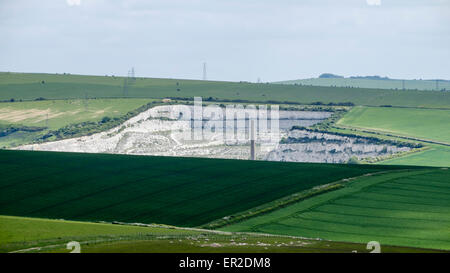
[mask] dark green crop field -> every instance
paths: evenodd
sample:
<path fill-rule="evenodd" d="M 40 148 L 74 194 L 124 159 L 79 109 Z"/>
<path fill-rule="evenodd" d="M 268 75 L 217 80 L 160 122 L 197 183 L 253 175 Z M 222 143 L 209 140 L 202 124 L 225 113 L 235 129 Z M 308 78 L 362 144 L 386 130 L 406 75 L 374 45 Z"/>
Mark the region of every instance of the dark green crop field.
<path fill-rule="evenodd" d="M 406 168 L 397 166 L 366 165 L 315 164 L 186 158 L 66 153 L 0 150 L 0 214 L 5 215 L 74 220 L 158 223 L 185 226 L 198 226 L 222 217 L 255 207 L 290 194 L 342 179 L 380 171 Z"/>
<path fill-rule="evenodd" d="M 307 103 L 319 102 L 326 103 L 338 103 L 351 102 L 357 105 L 366 105 L 375 106 L 386 105 L 418 107 L 450 108 L 450 92 L 418 91 L 414 90 L 402 91 L 379 89 L 289 85 L 262 83 L 205 81 L 195 80 L 166 79 L 146 78 L 137 78 L 129 87 L 127 92 L 123 91 L 124 78 L 108 76 L 94 76 L 18 73 L 8 73 L 2 72 L 0 76 L 0 100 L 33 100 L 41 97 L 47 99 L 82 99 L 86 97 L 93 98 L 116 98 L 121 97 L 158 99 L 168 97 L 192 98 L 197 95 L 206 98 L 210 97 L 220 100 L 243 100 L 255 102 L 284 102 Z"/>

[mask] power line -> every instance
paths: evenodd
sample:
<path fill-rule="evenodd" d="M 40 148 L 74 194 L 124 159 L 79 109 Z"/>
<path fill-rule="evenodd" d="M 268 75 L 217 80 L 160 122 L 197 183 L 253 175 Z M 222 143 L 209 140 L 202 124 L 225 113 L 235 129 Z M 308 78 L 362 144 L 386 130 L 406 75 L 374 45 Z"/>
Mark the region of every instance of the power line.
<path fill-rule="evenodd" d="M 123 87 L 123 95 L 124 97 L 128 97 L 128 77 L 126 78 L 124 78 Z"/>
<path fill-rule="evenodd" d="M 135 79 L 136 81 L 135 75 L 135 71 L 133 66 L 131 69 L 132 70 L 128 70 L 127 75 L 128 76 L 124 78 L 123 87 L 123 96 L 128 98 L 129 88 L 133 83 L 134 85 Z"/>
<path fill-rule="evenodd" d="M 204 62 L 203 65 L 203 80 L 207 80 L 207 71 L 206 62 Z"/>
<path fill-rule="evenodd" d="M 85 111 L 89 110 L 88 109 L 88 94 L 86 91 L 85 96 L 84 103 Z"/>

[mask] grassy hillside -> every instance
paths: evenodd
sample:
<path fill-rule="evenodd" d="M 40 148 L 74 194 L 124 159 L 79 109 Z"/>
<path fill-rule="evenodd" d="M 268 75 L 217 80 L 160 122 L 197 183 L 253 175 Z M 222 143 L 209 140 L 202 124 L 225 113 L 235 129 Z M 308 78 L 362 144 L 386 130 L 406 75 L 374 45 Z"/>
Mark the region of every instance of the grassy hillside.
<path fill-rule="evenodd" d="M 436 142 L 441 144 L 432 144 L 428 142 L 421 142 L 425 145 L 429 147 L 427 150 L 383 161 L 378 164 L 409 165 L 432 166 L 450 167 L 450 147 L 443 144 L 450 144 L 450 127 L 446 125 L 450 117 L 450 110 L 434 109 L 402 108 L 388 107 L 363 107 L 359 106 L 354 108 L 339 120 L 336 125 L 344 130 L 352 130 L 350 132 L 366 135 L 372 132 L 376 137 L 402 139 L 398 137 L 405 137 L 420 142 L 419 140 Z"/>
<path fill-rule="evenodd" d="M 430 145 L 429 144 L 430 148 L 424 151 L 410 154 L 400 157 L 392 159 L 379 162 L 379 164 L 388 165 L 408 165 L 427 166 L 450 167 L 450 147 L 445 146 L 441 145 Z"/>
<path fill-rule="evenodd" d="M 157 252 L 161 253 L 174 252 L 203 252 L 248 252 L 252 253 L 259 252 L 348 252 L 355 250 L 362 252 L 368 252 L 364 244 L 322 241 L 278 236 L 269 236 L 254 234 L 229 234 L 215 233 L 203 230 L 187 230 L 171 227 L 143 227 L 97 223 L 4 216 L 0 216 L 0 252 L 18 251 L 23 252 L 51 252 L 66 253 L 72 250 L 66 248 L 66 244 L 71 241 L 76 241 L 80 243 L 81 253 L 90 253 L 95 252 L 106 253 L 110 252 L 117 253 L 142 253 Z M 431 250 L 396 247 L 383 248 L 383 252 L 427 252 Z"/>
<path fill-rule="evenodd" d="M 4 103 L 0 104 L 0 124 L 18 124 L 28 126 L 44 126 L 50 129 L 56 129 L 73 123 L 77 123 L 85 121 L 96 121 L 101 119 L 106 116 L 113 118 L 121 116 L 146 104 L 153 100 L 147 99 L 134 99 L 94 99 L 84 100 L 80 99 L 70 100 L 56 100 L 40 101 L 14 102 Z"/>
<path fill-rule="evenodd" d="M 278 82 L 276 83 L 289 84 L 297 84 L 319 86 L 353 87 L 358 88 L 388 89 L 394 89 L 403 90 L 404 87 L 407 90 L 425 90 L 440 91 L 443 89 L 450 92 L 450 81 L 438 81 L 437 90 L 436 87 L 436 80 L 409 80 L 387 79 L 372 79 L 350 78 L 310 78 L 312 79 L 293 80 Z"/>
<path fill-rule="evenodd" d="M 382 174 L 363 177 L 348 183 L 345 188 L 317 196 L 276 211 L 232 225 L 222 229 L 230 231 L 248 231 L 322 238 L 332 240 L 355 242 L 379 241 L 381 245 L 394 245 L 443 249 L 450 250 L 450 184 L 450 171 L 446 168 L 442 169 L 403 171 L 398 171 Z"/>
<path fill-rule="evenodd" d="M 450 108 L 449 92 L 421 91 L 411 91 L 405 92 L 390 90 L 351 88 L 317 87 L 273 84 L 260 84 L 229 82 L 221 82 L 190 80 L 138 78 L 129 88 L 126 96 L 136 98 L 153 98 L 176 97 L 191 98 L 195 96 L 210 97 L 231 100 L 245 100 L 263 102 L 269 101 L 307 103 L 317 102 L 330 103 L 351 102 L 358 105 L 389 105 L 423 107 L 437 107 Z M 123 78 L 107 76 L 89 76 L 42 74 L 0 73 L 0 100 L 33 100 L 40 97 L 48 99 L 85 98 L 86 95 L 90 97 L 124 97 L 123 84 Z"/>
<path fill-rule="evenodd" d="M 73 240 L 80 240 L 107 239 L 123 236 L 156 235 L 172 235 L 197 234 L 200 232 L 153 227 L 144 227 L 108 224 L 104 223 L 96 223 L 56 220 L 8 216 L 0 216 L 0 252 L 9 251 L 59 243 L 66 243 Z"/>
<path fill-rule="evenodd" d="M 402 168 L 394 166 L 322 164 L 308 164 L 273 162 L 230 160 L 213 160 L 209 159 L 90 154 L 20 151 L 2 150 L 0 154 L 0 171 L 2 175 L 0 182 L 0 214 L 73 220 L 139 222 L 144 223 L 159 223 L 183 226 L 196 226 L 207 223 L 216 219 L 255 207 L 293 193 L 338 180 L 371 172 Z"/>
<path fill-rule="evenodd" d="M 117 98 L 115 99 L 87 99 L 47 100 L 15 102 L 8 102 L 0 103 L 0 147 L 12 147 L 29 143 L 56 140 L 64 138 L 86 135 L 106 130 L 116 126 L 140 112 L 145 110 L 152 106 L 158 105 L 159 101 L 148 99 L 137 99 L 131 98 L 123 99 Z"/>
<path fill-rule="evenodd" d="M 355 107 L 336 123 L 340 125 L 391 133 L 397 135 L 417 138 L 448 143 L 450 144 L 450 126 L 446 126 L 450 120 L 450 110 L 401 108 L 387 107 Z"/>

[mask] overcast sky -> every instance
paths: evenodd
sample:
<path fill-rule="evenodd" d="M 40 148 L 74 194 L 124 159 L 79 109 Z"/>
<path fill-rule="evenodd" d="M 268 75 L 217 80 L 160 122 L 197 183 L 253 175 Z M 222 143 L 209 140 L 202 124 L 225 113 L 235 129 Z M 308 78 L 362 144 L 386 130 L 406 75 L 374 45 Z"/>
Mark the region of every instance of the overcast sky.
<path fill-rule="evenodd" d="M 240 81 L 256 81 L 259 76 L 262 81 L 272 81 L 315 77 L 324 72 L 330 72 L 346 76 L 355 75 L 380 75 L 395 78 L 450 78 L 450 0 L 173 0 L 0 0 L 0 71 L 67 73 L 102 75 L 125 75 L 130 68 L 134 66 L 137 76 L 198 79 L 202 77 L 202 63 L 206 61 L 208 79 Z"/>

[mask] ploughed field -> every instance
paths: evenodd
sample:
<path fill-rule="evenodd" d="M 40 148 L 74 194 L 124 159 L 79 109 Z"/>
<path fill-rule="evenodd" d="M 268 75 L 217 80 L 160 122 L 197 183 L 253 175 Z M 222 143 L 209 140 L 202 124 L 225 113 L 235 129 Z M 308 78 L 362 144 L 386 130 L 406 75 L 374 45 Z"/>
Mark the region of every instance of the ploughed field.
<path fill-rule="evenodd" d="M 0 214 L 6 215 L 75 220 L 156 223 L 184 226 L 199 226 L 220 218 L 255 207 L 282 197 L 345 178 L 358 176 L 369 173 L 406 168 L 398 166 L 295 163 L 187 158 L 130 156 L 124 155 L 63 153 L 1 150 L 0 155 L 0 171 L 2 175 L 0 182 Z"/>
<path fill-rule="evenodd" d="M 360 243 L 372 241 L 377 241 L 382 245 L 391 245 L 450 250 L 450 170 L 446 168 L 416 170 L 402 170 L 362 177 L 349 182 L 344 188 L 335 191 L 322 194 L 284 208 L 222 228 L 228 231 L 247 231 L 278 234 L 286 234 L 314 238 L 318 237 L 324 239 Z"/>

